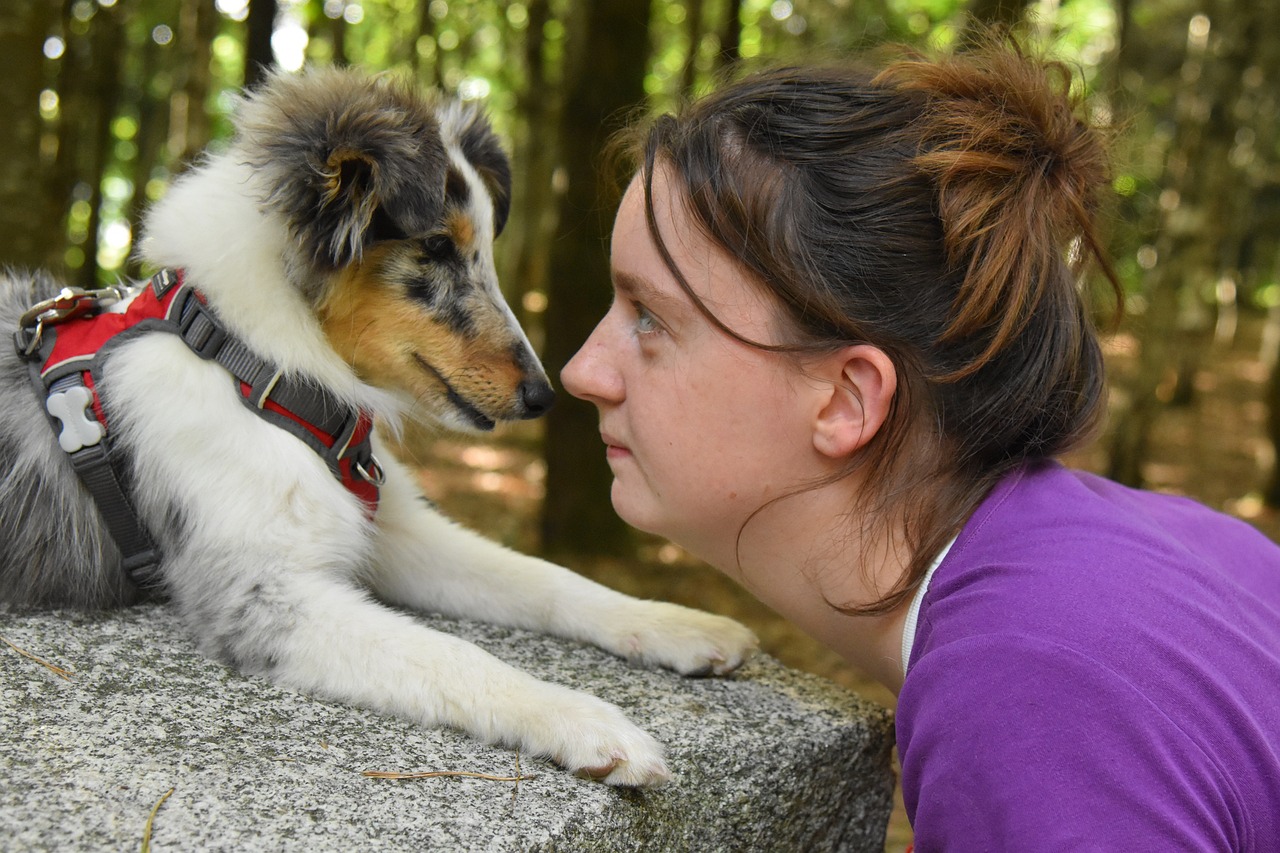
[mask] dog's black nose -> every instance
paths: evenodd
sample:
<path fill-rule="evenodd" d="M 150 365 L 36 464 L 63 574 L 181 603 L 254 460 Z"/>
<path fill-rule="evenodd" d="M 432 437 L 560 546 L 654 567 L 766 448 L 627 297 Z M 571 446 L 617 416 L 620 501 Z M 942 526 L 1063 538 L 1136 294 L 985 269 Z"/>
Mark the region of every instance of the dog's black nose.
<path fill-rule="evenodd" d="M 555 393 L 548 381 L 542 378 L 525 379 L 519 386 L 519 396 L 524 408 L 523 420 L 539 417 L 547 412 L 554 402 Z"/>

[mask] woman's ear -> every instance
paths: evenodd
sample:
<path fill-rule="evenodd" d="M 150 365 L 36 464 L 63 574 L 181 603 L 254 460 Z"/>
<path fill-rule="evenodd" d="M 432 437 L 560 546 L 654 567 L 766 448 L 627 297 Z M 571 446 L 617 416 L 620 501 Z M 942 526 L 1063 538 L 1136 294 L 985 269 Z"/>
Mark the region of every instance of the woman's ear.
<path fill-rule="evenodd" d="M 846 347 L 825 357 L 808 372 L 824 382 L 824 396 L 813 426 L 814 448 L 823 455 L 836 459 L 848 457 L 871 440 L 887 419 L 897 384 L 896 370 L 892 361 L 883 350 L 865 343 Z"/>

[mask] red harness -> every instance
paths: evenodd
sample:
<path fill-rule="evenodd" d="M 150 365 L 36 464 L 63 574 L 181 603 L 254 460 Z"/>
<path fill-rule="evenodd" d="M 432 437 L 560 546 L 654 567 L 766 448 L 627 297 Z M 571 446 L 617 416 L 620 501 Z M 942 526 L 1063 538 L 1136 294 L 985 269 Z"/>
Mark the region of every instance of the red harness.
<path fill-rule="evenodd" d="M 243 403 L 261 416 L 304 442 L 322 457 L 336 478 L 364 504 L 368 518 L 376 512 L 382 475 L 371 449 L 372 420 L 367 412 L 354 409 L 313 385 L 284 375 L 226 332 L 199 292 L 185 284 L 182 271 L 165 270 L 154 276 L 123 313 L 100 313 L 97 295 L 71 290 L 28 311 L 17 335 L 18 349 L 31 361 L 32 377 L 43 398 L 62 447 L 94 497 L 122 553 L 124 568 L 142 586 L 154 581 L 159 555 L 151 536 L 138 519 L 126 486 L 127 468 L 118 449 L 113 452 L 106 408 L 97 390 L 104 352 L 137 335 L 158 330 L 178 335 L 198 356 L 219 362 L 233 377 Z"/>

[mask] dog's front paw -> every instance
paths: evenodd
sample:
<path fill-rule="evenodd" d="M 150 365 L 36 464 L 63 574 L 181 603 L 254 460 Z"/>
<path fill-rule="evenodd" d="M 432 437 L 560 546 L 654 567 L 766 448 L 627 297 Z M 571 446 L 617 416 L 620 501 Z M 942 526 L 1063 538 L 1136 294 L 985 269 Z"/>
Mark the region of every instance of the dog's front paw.
<path fill-rule="evenodd" d="M 611 785 L 628 786 L 658 786 L 670 780 L 670 773 L 663 757 L 663 748 L 655 739 L 632 723 L 619 708 L 595 697 L 554 685 L 545 685 L 549 694 L 539 698 L 523 742 L 533 751 L 547 756 L 565 768 L 583 777 L 597 779 Z"/>
<path fill-rule="evenodd" d="M 729 674 L 758 650 L 758 640 L 750 630 L 732 619 L 669 603 L 648 601 L 635 601 L 612 626 L 616 645 L 615 652 L 632 660 L 664 666 L 685 675 L 700 676 Z"/>

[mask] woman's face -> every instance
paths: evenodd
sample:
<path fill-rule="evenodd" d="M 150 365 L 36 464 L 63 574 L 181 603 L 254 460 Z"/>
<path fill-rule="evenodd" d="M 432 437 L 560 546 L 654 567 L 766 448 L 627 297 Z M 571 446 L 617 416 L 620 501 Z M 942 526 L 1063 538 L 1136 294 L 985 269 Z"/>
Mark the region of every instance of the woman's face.
<path fill-rule="evenodd" d="M 790 359 L 740 342 L 715 327 L 685 294 L 663 261 L 646 225 L 642 181 L 637 177 L 626 192 L 615 221 L 611 248 L 613 305 L 562 373 L 565 390 L 597 406 L 607 458 L 613 473 L 612 502 L 619 515 L 634 527 L 667 537 L 714 564 L 730 567 L 739 530 L 750 515 L 772 498 L 794 490 L 817 472 L 818 455 L 812 443 L 810 396 L 800 393 L 808 381 Z M 781 343 L 777 310 L 736 260 L 703 236 L 671 194 L 668 168 L 659 166 L 653 181 L 654 209 L 661 238 L 692 288 L 720 321 L 751 341 Z"/>

